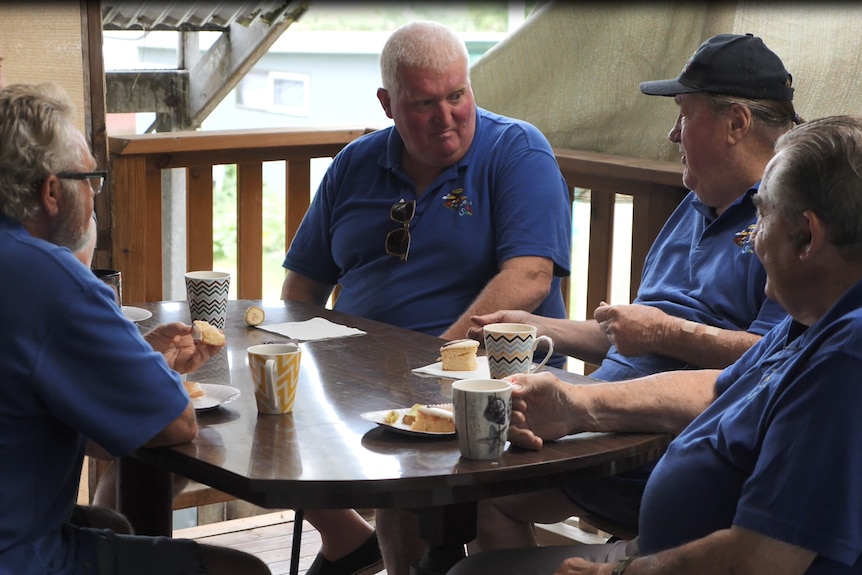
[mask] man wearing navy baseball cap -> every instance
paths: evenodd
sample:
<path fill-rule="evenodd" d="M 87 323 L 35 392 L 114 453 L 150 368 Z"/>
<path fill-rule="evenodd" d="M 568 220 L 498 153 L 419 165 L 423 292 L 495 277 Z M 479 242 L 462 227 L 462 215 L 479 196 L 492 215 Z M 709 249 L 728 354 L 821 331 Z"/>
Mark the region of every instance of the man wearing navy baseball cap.
<path fill-rule="evenodd" d="M 644 94 L 673 97 L 680 111 L 667 137 L 678 146 L 684 168 L 683 181 L 690 192 L 671 215 L 647 256 L 637 298 L 632 304 L 599 306 L 595 312 L 594 330 L 600 328 L 608 349 L 599 369 L 590 377 L 607 381 L 622 381 L 675 370 L 687 370 L 683 381 L 694 385 L 703 369 L 722 369 L 731 365 L 787 315 L 783 307 L 765 296 L 766 273 L 749 243 L 757 217 L 753 200 L 777 139 L 800 121 L 793 106 L 792 77 L 778 56 L 759 38 L 750 34 L 719 34 L 700 45 L 675 79 L 642 82 L 639 87 Z M 566 487 L 533 494 L 523 494 L 480 502 L 478 536 L 471 550 L 536 546 L 530 523 L 552 523 L 573 516 L 594 516 L 638 532 L 641 498 L 652 466 L 611 477 L 589 481 L 579 480 Z M 505 311 L 484 318 L 535 324 L 539 333 L 552 334 L 559 350 L 578 357 L 578 350 L 567 347 L 569 342 L 587 342 L 589 322 L 506 315 Z M 634 548 L 621 541 L 611 553 L 631 553 Z M 600 559 L 613 560 L 613 554 Z"/>
<path fill-rule="evenodd" d="M 767 294 L 786 306 L 789 315 L 729 368 L 719 370 L 667 372 L 633 381 L 574 385 L 556 378 L 550 371 L 512 377 L 512 425 L 507 438 L 516 446 L 537 449 L 546 441 L 581 432 L 663 432 L 675 435 L 648 480 L 644 494 L 637 546 L 623 544 L 552 546 L 477 553 L 457 563 L 446 575 L 849 575 L 862 573 L 862 500 L 857 495 L 862 479 L 862 461 L 858 448 L 862 435 L 858 407 L 862 401 L 862 388 L 851 374 L 862 372 L 862 141 L 862 116 L 831 116 L 800 125 L 779 138 L 754 201 L 759 210 L 753 249 L 768 272 Z"/>
<path fill-rule="evenodd" d="M 766 47 L 762 39 L 752 35 L 720 34 L 704 42 L 690 58 L 677 79 L 642 82 L 639 89 L 646 95 L 674 96 L 681 94 L 704 92 L 735 95 L 753 99 L 792 100 L 794 91 L 791 85 L 792 78 L 777 55 Z"/>

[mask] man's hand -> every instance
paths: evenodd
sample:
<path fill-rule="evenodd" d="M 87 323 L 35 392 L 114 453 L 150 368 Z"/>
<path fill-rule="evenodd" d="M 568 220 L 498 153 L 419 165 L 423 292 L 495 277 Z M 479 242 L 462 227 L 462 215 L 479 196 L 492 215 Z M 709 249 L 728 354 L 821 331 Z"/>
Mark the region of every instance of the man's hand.
<path fill-rule="evenodd" d="M 638 356 L 656 352 L 657 344 L 670 328 L 673 319 L 658 308 L 638 304 L 612 305 L 602 302 L 595 311 L 594 317 L 612 345 L 615 345 L 620 353 L 627 356 Z"/>
<path fill-rule="evenodd" d="M 178 322 L 160 325 L 148 333 L 144 337 L 154 350 L 163 354 L 169 366 L 179 373 L 185 373 L 196 370 L 206 361 L 221 350 L 223 346 L 209 345 L 192 339 L 192 326 Z"/>
<path fill-rule="evenodd" d="M 554 440 L 573 433 L 572 421 L 577 421 L 582 408 L 573 400 L 572 395 L 578 386 L 564 383 L 548 372 L 542 372 L 536 374 L 512 376 L 506 379 L 514 384 L 512 396 L 512 417 L 508 439 L 514 444 L 524 448 L 535 450 L 541 448 L 544 440 Z"/>
<path fill-rule="evenodd" d="M 595 563 L 576 557 L 566 560 L 559 566 L 554 575 L 610 575 L 615 565 L 613 564 Z"/>
<path fill-rule="evenodd" d="M 739 575 L 801 575 L 807 572 L 817 556 L 815 552 L 777 540 L 756 531 L 734 526 L 728 529 L 718 530 L 704 537 L 664 551 L 635 559 L 627 573 L 673 575 L 715 575 L 731 573 Z M 592 563 L 583 559 L 574 557 L 565 560 L 556 570 L 555 575 L 612 575 L 615 563 Z"/>

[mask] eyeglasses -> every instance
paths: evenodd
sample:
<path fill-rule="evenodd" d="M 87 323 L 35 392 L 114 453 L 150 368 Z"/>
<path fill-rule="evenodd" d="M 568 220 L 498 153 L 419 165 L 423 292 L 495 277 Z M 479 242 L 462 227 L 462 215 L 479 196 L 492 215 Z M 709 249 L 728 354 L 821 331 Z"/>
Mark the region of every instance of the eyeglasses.
<path fill-rule="evenodd" d="M 103 170 L 87 172 L 61 172 L 56 174 L 57 178 L 61 179 L 84 180 L 88 180 L 89 184 L 95 195 L 98 195 L 102 190 L 104 181 L 107 176 L 107 171 Z"/>
<path fill-rule="evenodd" d="M 402 224 L 402 227 L 391 231 L 387 234 L 385 243 L 386 253 L 399 258 L 403 262 L 407 260 L 411 241 L 411 237 L 409 229 L 409 225 L 415 214 L 415 200 L 409 201 L 402 199 L 390 207 L 390 219 L 398 223 Z"/>

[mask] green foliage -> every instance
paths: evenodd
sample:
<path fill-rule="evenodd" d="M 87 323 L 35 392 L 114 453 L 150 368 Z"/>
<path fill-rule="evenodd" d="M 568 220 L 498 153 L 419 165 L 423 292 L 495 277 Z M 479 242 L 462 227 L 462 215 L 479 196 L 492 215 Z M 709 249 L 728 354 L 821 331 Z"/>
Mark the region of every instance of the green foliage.
<path fill-rule="evenodd" d="M 214 178 L 213 209 L 213 247 L 214 269 L 228 271 L 236 278 L 237 248 L 237 170 L 235 165 L 224 165 L 222 180 Z M 263 297 L 268 298 L 279 298 L 284 271 L 281 267 L 285 252 L 285 229 L 284 196 L 271 189 L 264 180 L 262 193 L 263 209 L 262 234 L 263 252 Z M 234 280 L 231 284 L 231 291 L 235 293 L 236 283 Z M 220 168 L 216 165 L 214 171 Z"/>
<path fill-rule="evenodd" d="M 213 256 L 215 261 L 226 260 L 236 261 L 237 220 L 236 215 L 236 165 L 229 165 L 224 167 L 224 178 L 220 181 L 222 186 L 218 187 L 218 182 L 214 183 L 213 200 Z"/>

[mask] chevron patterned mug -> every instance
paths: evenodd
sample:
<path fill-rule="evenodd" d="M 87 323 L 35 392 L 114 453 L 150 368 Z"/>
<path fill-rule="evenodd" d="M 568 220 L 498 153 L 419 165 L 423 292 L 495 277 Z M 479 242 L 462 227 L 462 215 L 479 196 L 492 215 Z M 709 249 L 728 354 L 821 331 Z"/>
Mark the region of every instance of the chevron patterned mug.
<path fill-rule="evenodd" d="M 250 346 L 247 350 L 249 365 L 255 389 L 255 395 L 258 412 L 264 414 L 284 414 L 289 413 L 293 410 L 299 378 L 301 354 L 300 345 L 293 343 L 282 344 L 272 343 Z"/>
<path fill-rule="evenodd" d="M 230 274 L 226 272 L 212 271 L 192 271 L 185 274 L 185 282 L 190 313 L 192 321 L 199 320 L 205 321 L 220 329 L 225 328 L 226 312 L 230 282 Z"/>
<path fill-rule="evenodd" d="M 548 336 L 537 336 L 536 327 L 527 324 L 511 323 L 486 324 L 483 328 L 485 347 L 488 360 L 491 379 L 501 379 L 510 375 L 532 373 L 545 365 L 553 353 L 554 347 L 552 339 Z M 547 343 L 548 351 L 539 364 L 533 365 L 533 356 L 540 341 Z"/>

